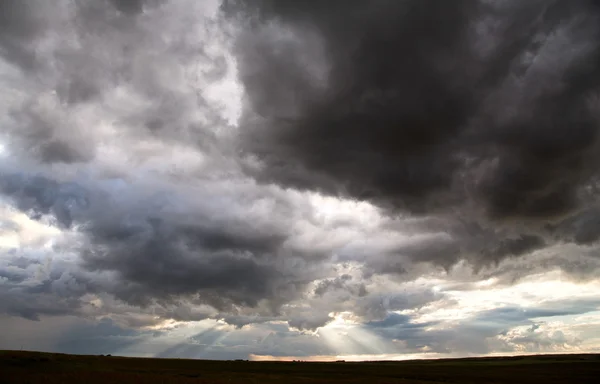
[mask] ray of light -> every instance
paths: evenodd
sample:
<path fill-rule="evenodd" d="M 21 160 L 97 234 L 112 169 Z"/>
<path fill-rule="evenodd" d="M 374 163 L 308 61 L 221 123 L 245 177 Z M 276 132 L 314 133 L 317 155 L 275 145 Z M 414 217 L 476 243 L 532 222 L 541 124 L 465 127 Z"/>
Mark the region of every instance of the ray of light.
<path fill-rule="evenodd" d="M 318 329 L 317 334 L 333 352 L 339 355 L 343 354 L 348 355 L 373 354 L 379 354 L 389 352 L 390 348 L 380 337 L 350 320 L 347 318 L 352 314 L 346 312 L 333 315 L 335 320 L 325 326 Z"/>

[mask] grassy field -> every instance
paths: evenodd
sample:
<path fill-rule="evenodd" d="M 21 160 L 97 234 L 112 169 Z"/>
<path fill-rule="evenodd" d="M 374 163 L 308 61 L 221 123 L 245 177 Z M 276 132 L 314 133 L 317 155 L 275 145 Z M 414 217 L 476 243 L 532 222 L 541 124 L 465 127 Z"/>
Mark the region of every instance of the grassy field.
<path fill-rule="evenodd" d="M 367 383 L 372 384 L 387 383 L 420 384 L 457 383 L 465 384 L 476 383 L 541 383 L 545 384 L 562 383 L 584 384 L 600 382 L 600 355 L 554 355 L 501 358 L 483 358 L 389 362 L 336 363 L 220 361 L 173 359 L 152 359 L 97 356 L 84 356 L 16 351 L 0 351 L 0 383 L 29 383 L 34 384 L 82 383 L 86 384 L 125 383 L 162 383 L 166 384 L 209 383 L 248 383 L 252 384 L 273 383 L 293 384 L 298 383 Z"/>

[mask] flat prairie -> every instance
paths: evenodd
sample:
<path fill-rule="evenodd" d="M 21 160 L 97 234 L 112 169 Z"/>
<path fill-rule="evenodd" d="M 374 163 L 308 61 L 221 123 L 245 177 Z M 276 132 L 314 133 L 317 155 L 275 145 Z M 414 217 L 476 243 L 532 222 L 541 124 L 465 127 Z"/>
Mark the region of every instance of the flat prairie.
<path fill-rule="evenodd" d="M 517 384 L 600 383 L 600 355 L 594 354 L 566 355 L 541 355 L 508 357 L 427 360 L 355 362 L 277 362 L 221 361 L 182 359 L 135 358 L 109 356 L 90 356 L 18 351 L 0 351 L 0 383 L 56 384 L 81 383 L 85 384 L 130 383 L 190 384 L 195 383 L 210 384 L 232 383 L 267 384 L 272 383 L 295 384 L 337 383 L 400 384 L 427 384 L 456 383 L 465 384 L 504 383 Z"/>

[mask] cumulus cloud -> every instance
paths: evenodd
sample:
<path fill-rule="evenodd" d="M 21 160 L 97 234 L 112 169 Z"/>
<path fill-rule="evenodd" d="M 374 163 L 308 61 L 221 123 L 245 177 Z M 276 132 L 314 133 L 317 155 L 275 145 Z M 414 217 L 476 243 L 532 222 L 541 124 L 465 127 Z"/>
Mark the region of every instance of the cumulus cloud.
<path fill-rule="evenodd" d="M 357 1 L 305 2 L 257 0 L 78 0 L 74 1 L 10 0 L 0 3 L 0 315 L 0 324 L 20 331 L 23 338 L 41 323 L 66 331 L 57 339 L 39 332 L 44 349 L 83 353 L 120 353 L 227 358 L 254 355 L 293 356 L 516 352 L 580 347 L 581 331 L 520 316 L 515 308 L 528 307 L 543 317 L 592 316 L 597 304 L 586 301 L 599 269 L 596 189 L 598 9 L 594 1 L 455 1 Z M 523 302 L 520 286 L 533 278 L 542 289 L 554 272 L 568 280 L 573 309 L 559 313 L 540 304 L 544 298 Z M 483 307 L 477 292 L 488 293 L 496 308 Z M 26 319 L 20 328 L 13 318 Z"/>
<path fill-rule="evenodd" d="M 36 65 L 26 65 L 8 48 L 1 53 L 12 66 L 3 73 L 6 88 L 14 94 L 4 107 L 8 117 L 4 126 L 11 160 L 3 164 L 0 177 L 1 192 L 16 209 L 34 219 L 59 228 L 70 237 L 55 244 L 45 252 L 76 256 L 39 283 L 45 286 L 55 286 L 72 277 L 78 288 L 69 291 L 76 308 L 84 294 L 110 293 L 128 305 L 146 307 L 161 301 L 163 307 L 182 301 L 195 306 L 208 305 L 227 314 L 236 313 L 239 308 L 252 308 L 272 314 L 283 304 L 301 295 L 305 286 L 329 271 L 321 267 L 326 255 L 293 242 L 295 226 L 309 216 L 305 201 L 276 187 L 262 187 L 239 172 L 233 158 L 227 158 L 227 141 L 235 116 L 235 100 L 224 107 L 215 95 L 226 91 L 231 62 L 224 47 L 226 32 L 216 15 L 217 3 L 142 1 L 89 1 L 63 2 L 47 15 L 34 0 L 2 5 L 15 14 L 3 28 L 7 46 L 12 40 L 36 53 Z M 6 311 L 34 318 L 49 312 L 42 306 L 33 314 L 35 303 L 17 299 L 17 290 L 10 288 L 13 299 L 5 301 Z M 14 281 L 18 276 L 5 271 L 6 278 Z M 27 303 L 20 312 L 10 308 Z"/>
<path fill-rule="evenodd" d="M 598 7 L 591 1 L 555 2 L 482 2 L 464 1 L 450 4 L 431 1 L 334 2 L 325 6 L 314 3 L 233 0 L 225 2 L 225 9 L 233 15 L 243 14 L 248 21 L 239 38 L 236 50 L 248 104 L 240 146 L 248 158 L 248 169 L 261 180 L 353 198 L 367 199 L 387 208 L 420 214 L 456 209 L 471 210 L 493 219 L 526 219 L 543 220 L 567 214 L 589 200 L 587 189 L 596 185 L 597 108 L 595 101 L 597 91 Z"/>

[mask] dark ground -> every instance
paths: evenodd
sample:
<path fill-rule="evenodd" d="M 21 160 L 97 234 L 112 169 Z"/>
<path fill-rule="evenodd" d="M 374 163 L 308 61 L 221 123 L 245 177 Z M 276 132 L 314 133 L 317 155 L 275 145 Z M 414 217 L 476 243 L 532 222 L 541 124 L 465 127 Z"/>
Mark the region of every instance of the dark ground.
<path fill-rule="evenodd" d="M 516 357 L 406 361 L 402 362 L 382 362 L 342 363 L 214 361 L 204 360 L 127 358 L 102 356 L 83 356 L 17 351 L 0 351 L 0 383 L 49 383 L 82 383 L 86 384 L 103 383 L 249 383 L 253 384 L 266 383 L 367 383 L 371 384 L 388 383 L 420 384 L 457 383 L 465 384 L 476 383 L 542 383 L 546 384 L 561 383 L 583 384 L 588 383 L 600 383 L 600 355 L 551 355 Z"/>

